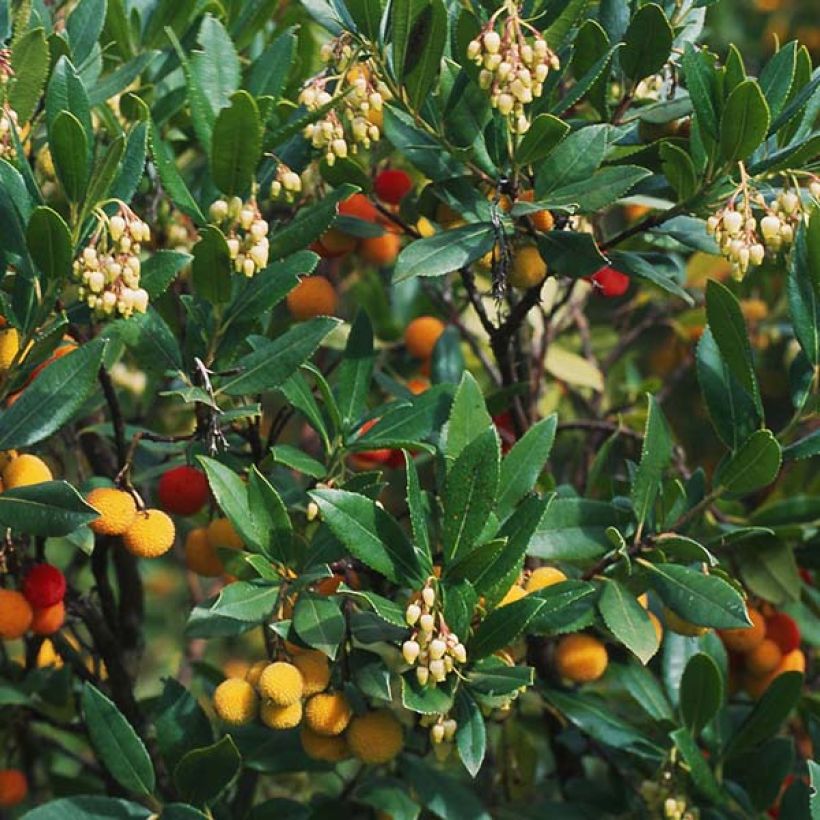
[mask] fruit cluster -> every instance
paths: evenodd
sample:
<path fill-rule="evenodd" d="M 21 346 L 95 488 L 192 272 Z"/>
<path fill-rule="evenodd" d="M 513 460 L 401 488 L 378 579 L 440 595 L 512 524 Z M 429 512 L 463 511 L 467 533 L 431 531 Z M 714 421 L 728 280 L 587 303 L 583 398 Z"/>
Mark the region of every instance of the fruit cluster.
<path fill-rule="evenodd" d="M 751 627 L 718 631 L 719 635 L 730 654 L 730 668 L 732 680 L 743 688 L 752 699 L 758 699 L 778 675 L 791 671 L 806 672 L 806 658 L 801 648 L 801 633 L 796 623 L 788 614 L 775 611 L 767 605 L 759 609 L 751 606 L 748 610 Z"/>
<path fill-rule="evenodd" d="M 120 204 L 120 212 L 109 218 L 103 212 L 99 216 L 99 227 L 89 243 L 73 263 L 74 278 L 79 284 L 79 298 L 84 301 L 98 318 L 109 317 L 115 314 L 123 318 L 129 318 L 134 312 L 146 313 L 149 297 L 147 291 L 140 287 L 140 253 L 142 245 L 150 240 L 151 232 L 147 224 L 142 221 L 124 204 Z"/>
<path fill-rule="evenodd" d="M 559 58 L 550 48 L 540 32 L 521 19 L 515 6 L 502 6 L 491 18 L 476 38 L 469 43 L 466 57 L 480 67 L 479 83 L 482 88 L 489 91 L 491 105 L 507 118 L 511 129 L 518 134 L 524 134 L 531 125 L 525 107 L 541 96 L 544 83 L 550 70 L 559 68 Z M 501 34 L 496 29 L 503 11 L 508 13 L 501 23 Z"/>
<path fill-rule="evenodd" d="M 273 730 L 291 729 L 301 725 L 300 736 L 305 753 L 314 759 L 335 763 L 352 755 L 366 763 L 386 763 L 397 755 L 403 744 L 403 731 L 395 716 L 387 709 L 356 715 L 343 692 L 330 690 L 331 672 L 327 657 L 322 653 L 288 644 L 291 659 L 271 662 L 261 661 L 249 667 L 244 678 L 235 677 L 224 680 L 216 689 L 213 696 L 214 710 L 222 721 L 231 726 L 245 725 L 257 719 Z"/>
<path fill-rule="evenodd" d="M 381 233 L 359 237 L 338 228 L 329 228 L 310 248 L 324 258 L 336 258 L 355 252 L 363 261 L 376 266 L 385 266 L 393 263 L 398 255 L 400 247 L 400 240 L 395 223 L 379 211 L 365 194 L 354 194 L 339 205 L 338 212 L 339 216 L 364 223 L 372 231 L 373 226 L 381 229 Z M 393 181 L 389 193 L 395 195 L 401 188 Z M 412 184 L 407 176 L 407 184 Z"/>
<path fill-rule="evenodd" d="M 304 135 L 315 148 L 324 152 L 327 164 L 332 166 L 336 160 L 358 152 L 359 148 L 369 149 L 381 136 L 383 104 L 392 97 L 388 88 L 378 77 L 371 61 L 360 61 L 345 35 L 322 47 L 322 57 L 328 67 L 324 72 L 310 80 L 300 93 L 298 100 L 309 112 L 321 112 L 319 118 L 305 127 Z"/>
<path fill-rule="evenodd" d="M 62 572 L 56 567 L 47 563 L 38 563 L 30 567 L 24 574 L 20 591 L 0 588 L 0 640 L 15 640 L 21 638 L 29 631 L 35 635 L 45 636 L 55 634 L 62 626 L 65 619 L 64 599 L 66 591 L 66 581 Z"/>
<path fill-rule="evenodd" d="M 254 197 L 244 203 L 240 197 L 234 196 L 230 200 L 218 199 L 211 204 L 209 212 L 211 220 L 222 229 L 226 236 L 231 259 L 235 272 L 250 278 L 267 266 L 269 254 L 268 224 L 261 215 Z"/>
<path fill-rule="evenodd" d="M 97 487 L 89 492 L 86 496 L 87 503 L 98 511 L 99 517 L 90 523 L 90 528 L 95 534 L 103 536 L 120 536 L 125 549 L 137 557 L 152 558 L 161 556 L 170 550 L 175 540 L 175 527 L 171 518 L 160 509 L 138 509 L 134 496 L 130 492 L 112 487 Z"/>
<path fill-rule="evenodd" d="M 456 672 L 458 665 L 463 666 L 467 661 L 466 649 L 455 633 L 450 630 L 444 619 L 432 580 L 418 594 L 414 595 L 406 609 L 405 620 L 413 630 L 409 639 L 402 644 L 402 654 L 406 663 L 415 668 L 416 677 L 420 686 L 433 685 L 444 682 L 450 674 Z"/>
<path fill-rule="evenodd" d="M 241 550 L 244 546 L 243 541 L 229 520 L 221 517 L 216 517 L 205 527 L 195 527 L 188 532 L 185 542 L 185 561 L 188 569 L 203 577 L 218 577 L 225 574 L 225 568 L 222 560 L 219 555 L 219 549 Z"/>

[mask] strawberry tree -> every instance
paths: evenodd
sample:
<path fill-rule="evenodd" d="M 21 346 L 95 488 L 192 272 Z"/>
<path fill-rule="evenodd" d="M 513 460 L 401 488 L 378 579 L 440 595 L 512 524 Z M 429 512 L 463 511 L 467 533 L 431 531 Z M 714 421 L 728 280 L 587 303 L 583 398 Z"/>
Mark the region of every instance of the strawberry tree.
<path fill-rule="evenodd" d="M 817 565 L 820 333 L 820 78 L 806 46 L 786 41 L 764 62 L 700 45 L 713 2 L 451 2 L 444 0 L 309 0 L 299 3 L 94 0 L 18 3 L 0 5 L 0 525 L 0 808 L 32 820 L 56 818 L 487 817 L 807 818 L 818 815 Z"/>

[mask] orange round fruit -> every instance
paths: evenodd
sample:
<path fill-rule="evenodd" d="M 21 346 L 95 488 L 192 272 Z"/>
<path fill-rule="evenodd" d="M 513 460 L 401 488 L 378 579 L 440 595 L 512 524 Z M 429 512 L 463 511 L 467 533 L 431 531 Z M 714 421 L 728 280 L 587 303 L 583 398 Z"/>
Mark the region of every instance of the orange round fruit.
<path fill-rule="evenodd" d="M 91 530 L 97 534 L 104 535 L 123 535 L 133 523 L 138 513 L 134 499 L 130 493 L 111 487 L 97 487 L 87 494 L 86 501 L 100 513 L 100 517 L 90 523 Z"/>
<path fill-rule="evenodd" d="M 298 321 L 302 321 L 322 315 L 333 315 L 336 309 L 337 301 L 336 292 L 329 280 L 321 276 L 310 276 L 302 279 L 299 283 L 287 296 L 286 303 L 291 315 Z"/>
<path fill-rule="evenodd" d="M 0 808 L 10 808 L 19 804 L 24 801 L 28 793 L 28 785 L 26 776 L 20 769 L 4 769 L 0 771 Z"/>
<path fill-rule="evenodd" d="M 567 635 L 560 640 L 555 650 L 555 663 L 557 672 L 561 677 L 577 683 L 584 683 L 594 681 L 600 678 L 606 670 L 608 665 L 608 655 L 606 647 L 603 642 L 593 636 L 581 633 Z"/>
<path fill-rule="evenodd" d="M 379 218 L 379 212 L 369 199 L 363 193 L 356 193 L 340 204 L 338 209 L 338 213 L 343 216 L 352 217 L 371 222 L 377 222 Z"/>
<path fill-rule="evenodd" d="M 400 248 L 400 237 L 394 233 L 387 231 L 380 236 L 363 238 L 359 244 L 359 253 L 364 260 L 375 266 L 386 266 L 392 264 L 397 258 Z"/>
<path fill-rule="evenodd" d="M 547 266 L 536 247 L 532 245 L 527 245 L 517 249 L 514 253 L 512 263 L 512 269 L 508 277 L 508 283 L 518 289 L 525 290 L 541 284 L 547 276 Z"/>
<path fill-rule="evenodd" d="M 29 630 L 33 617 L 33 611 L 30 604 L 21 592 L 0 588 L 0 640 L 14 640 L 23 636 Z"/>
<path fill-rule="evenodd" d="M 436 344 L 445 329 L 444 323 L 436 317 L 430 316 L 421 316 L 411 321 L 405 330 L 404 339 L 405 345 L 411 356 L 421 359 L 430 359 Z"/>
<path fill-rule="evenodd" d="M 751 621 L 751 626 L 734 629 L 719 630 L 718 634 L 724 644 L 730 651 L 742 653 L 750 652 L 760 645 L 766 635 L 766 622 L 759 610 L 749 607 L 748 614 Z"/>
<path fill-rule="evenodd" d="M 37 635 L 46 636 L 51 635 L 58 631 L 63 626 L 65 619 L 65 606 L 62 600 L 53 605 L 43 608 L 34 609 L 30 628 L 33 633 Z"/>

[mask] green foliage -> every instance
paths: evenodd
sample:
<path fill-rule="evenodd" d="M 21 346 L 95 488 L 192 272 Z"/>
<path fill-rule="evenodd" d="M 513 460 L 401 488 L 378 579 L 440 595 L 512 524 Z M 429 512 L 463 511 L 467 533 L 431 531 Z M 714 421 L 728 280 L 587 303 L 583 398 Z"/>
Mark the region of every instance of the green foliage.
<path fill-rule="evenodd" d="M 806 750 L 820 738 L 814 682 L 817 649 L 818 373 L 820 358 L 819 81 L 808 48 L 786 41 L 760 64 L 740 46 L 716 54 L 700 44 L 716 2 L 461 4 L 448 0 L 303 0 L 299 3 L 84 0 L 74 3 L 22 2 L 1 6 L 3 129 L 0 138 L 0 451 L 3 590 L 18 590 L 33 563 L 56 563 L 68 579 L 65 626 L 0 651 L 0 742 L 31 779 L 27 818 L 465 817 L 665 817 L 754 818 L 777 806 L 784 820 L 818 814 L 817 769 Z M 226 708 L 213 693 L 224 678 L 245 677 L 238 660 L 257 673 L 259 662 L 328 663 L 327 691 L 343 694 L 354 716 L 338 738 L 346 759 L 312 750 L 310 733 L 267 726 L 276 707 L 248 689 Z M 122 539 L 84 498 L 93 487 L 113 485 L 130 494 L 139 510 Z M 757 614 L 763 611 L 781 659 L 764 674 L 732 644 Z M 175 548 L 149 561 L 139 535 L 143 508 L 168 510 L 176 527 Z M 376 709 L 400 716 L 401 744 L 375 764 L 390 739 L 355 735 Z M 56 480 L 14 482 L 15 449 L 45 459 Z M 781 615 L 794 620 L 797 641 L 771 626 Z M 301 726 L 315 730 L 307 694 Z M 572 655 L 577 633 L 593 639 Z"/>

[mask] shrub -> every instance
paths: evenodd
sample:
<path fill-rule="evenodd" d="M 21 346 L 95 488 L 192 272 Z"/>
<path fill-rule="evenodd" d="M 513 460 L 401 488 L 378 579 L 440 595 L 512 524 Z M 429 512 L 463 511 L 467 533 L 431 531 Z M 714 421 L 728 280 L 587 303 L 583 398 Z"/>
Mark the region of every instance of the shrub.
<path fill-rule="evenodd" d="M 820 323 L 820 85 L 808 46 L 782 39 L 764 61 L 735 46 L 715 52 L 700 44 L 716 2 L 464 3 L 442 0 L 179 3 L 169 0 L 22 1 L 0 6 L 0 525 L 0 743 L 0 805 L 14 817 L 416 818 L 615 817 L 682 818 L 817 817 L 817 592 Z"/>

